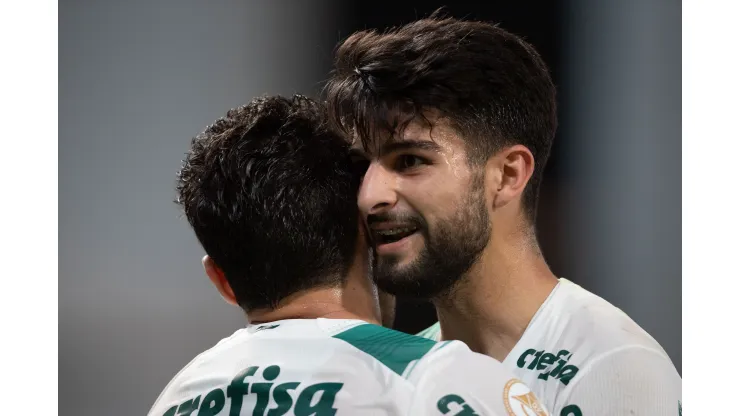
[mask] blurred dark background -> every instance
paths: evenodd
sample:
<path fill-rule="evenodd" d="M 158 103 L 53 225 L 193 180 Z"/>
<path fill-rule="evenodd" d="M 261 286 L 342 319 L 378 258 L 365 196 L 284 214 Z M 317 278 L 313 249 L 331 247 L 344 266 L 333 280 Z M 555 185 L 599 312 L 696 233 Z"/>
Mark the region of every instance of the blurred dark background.
<path fill-rule="evenodd" d="M 69 0 L 60 3 L 59 56 L 59 185 L 60 415 L 144 415 L 169 380 L 193 357 L 246 323 L 242 314 L 224 304 L 203 275 L 199 262 L 203 252 L 174 203 L 174 177 L 191 138 L 227 110 L 262 94 L 318 94 L 331 66 L 332 52 L 336 43 L 358 29 L 391 27 L 424 17 L 443 5 L 448 15 L 496 22 L 533 43 L 550 67 L 559 92 L 559 128 L 542 191 L 538 223 L 539 237 L 547 260 L 556 273 L 586 287 L 624 310 L 663 345 L 681 372 L 681 3 L 674 0 L 627 0 L 609 3 L 585 0 L 457 2 L 425 1 L 224 1 L 220 2 L 131 0 L 126 2 Z M 395 327 L 413 334 L 435 321 L 434 309 L 426 303 L 400 300 Z"/>

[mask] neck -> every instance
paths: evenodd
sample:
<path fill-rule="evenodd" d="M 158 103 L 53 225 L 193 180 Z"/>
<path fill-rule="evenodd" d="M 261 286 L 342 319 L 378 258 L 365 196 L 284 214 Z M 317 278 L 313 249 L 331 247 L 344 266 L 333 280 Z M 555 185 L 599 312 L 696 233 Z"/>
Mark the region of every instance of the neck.
<path fill-rule="evenodd" d="M 474 351 L 488 355 L 502 362 L 519 340 L 533 317 L 557 284 L 557 278 L 550 270 L 535 243 L 529 238 L 520 236 L 504 242 L 491 241 L 482 254 L 480 259 L 467 273 L 456 288 L 450 294 L 434 300 L 440 324 L 442 340 L 454 339 L 463 341 Z"/>
<path fill-rule="evenodd" d="M 297 293 L 287 297 L 280 302 L 276 308 L 252 310 L 248 312 L 248 319 L 251 324 L 269 322 L 287 319 L 314 319 L 319 318 L 342 319 L 357 319 L 379 325 L 381 321 L 377 290 L 368 273 L 366 258 L 360 255 L 350 269 L 346 279 L 341 285 L 334 287 L 315 288 Z"/>
<path fill-rule="evenodd" d="M 270 309 L 251 310 L 248 314 L 248 321 L 253 324 L 289 319 L 315 319 L 319 318 L 342 319 L 357 319 L 378 325 L 382 322 L 377 289 L 373 282 L 370 274 L 368 252 L 361 220 L 358 219 L 359 232 L 355 249 L 354 257 L 346 278 L 342 284 L 334 287 L 315 288 L 297 293 L 287 297 L 280 302 L 276 308 Z"/>
<path fill-rule="evenodd" d="M 336 286 L 335 288 L 324 288 L 311 290 L 292 295 L 284 300 L 275 309 L 259 309 L 248 311 L 248 321 L 252 324 L 264 323 L 288 319 L 315 319 L 319 318 L 340 319 L 358 319 L 379 325 L 379 321 L 374 310 L 359 299 L 354 300 L 350 299 L 355 297 L 352 291 L 348 292 Z"/>

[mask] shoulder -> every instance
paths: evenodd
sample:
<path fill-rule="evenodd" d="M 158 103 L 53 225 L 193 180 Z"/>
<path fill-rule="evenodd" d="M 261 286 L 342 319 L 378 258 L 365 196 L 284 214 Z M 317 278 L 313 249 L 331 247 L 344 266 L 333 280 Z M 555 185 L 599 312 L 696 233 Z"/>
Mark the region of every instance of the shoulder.
<path fill-rule="evenodd" d="M 174 403 L 179 403 L 188 398 L 191 393 L 190 385 L 195 384 L 203 378 L 203 369 L 208 367 L 210 362 L 216 357 L 222 356 L 224 352 L 236 345 L 244 341 L 245 337 L 248 335 L 246 329 L 240 329 L 230 336 L 221 340 L 215 345 L 195 357 L 174 376 L 160 394 L 154 404 L 149 414 L 163 413 L 169 409 L 162 408 L 162 406 L 169 407 Z M 209 384 L 217 384 L 219 381 L 215 377 L 211 379 Z"/>
<path fill-rule="evenodd" d="M 179 378 L 187 377 L 190 374 L 199 372 L 204 367 L 226 355 L 232 350 L 238 350 L 240 345 L 243 345 L 248 339 L 250 334 L 246 328 L 241 328 L 228 337 L 219 340 L 215 345 L 199 354 L 190 361 L 175 377 L 173 381 Z"/>
<path fill-rule="evenodd" d="M 681 380 L 672 362 L 658 342 L 621 310 L 602 298 L 570 282 L 561 280 L 563 284 L 554 298 L 555 304 L 550 306 L 544 324 L 531 328 L 537 331 L 527 336 L 527 342 L 516 349 L 511 364 L 519 368 L 518 372 L 534 383 L 547 383 L 540 386 L 557 397 L 554 410 L 579 405 L 586 415 L 584 406 L 589 409 L 589 414 L 600 414 L 611 406 L 615 409 L 634 411 L 638 414 L 647 414 L 638 408 L 649 412 L 658 400 L 650 401 L 651 395 L 665 399 L 664 408 L 671 402 L 680 399 L 680 388 Z M 640 401 L 639 405 L 629 402 L 628 398 Z"/>
<path fill-rule="evenodd" d="M 473 352 L 461 341 L 444 341 L 437 344 L 407 375 L 414 386 L 413 409 L 424 409 L 429 414 L 447 414 L 455 409 L 462 410 L 462 414 L 515 414 L 512 409 L 517 408 L 528 409 L 526 414 L 548 414 L 544 405 L 532 390 L 501 363 L 490 357 Z"/>
<path fill-rule="evenodd" d="M 436 341 L 439 341 L 440 326 L 439 322 L 435 322 L 434 324 L 422 331 L 416 334 L 418 336 Z"/>
<path fill-rule="evenodd" d="M 510 367 L 531 383 L 546 383 L 546 390 L 551 394 L 559 395 L 583 378 L 587 374 L 605 363 L 604 359 L 629 361 L 632 356 L 647 357 L 665 364 L 675 373 L 672 362 L 661 346 L 646 332 L 622 311 L 602 298 L 578 286 L 563 279 L 552 299 L 553 303 L 547 306 L 542 317 L 528 329 L 525 335 L 506 360 Z M 640 367 L 632 367 L 632 371 L 641 371 Z"/>
<path fill-rule="evenodd" d="M 583 367 L 582 372 L 564 392 L 558 403 L 565 407 L 577 408 L 584 414 L 604 414 L 604 412 L 614 412 L 620 414 L 645 415 L 675 415 L 677 406 L 680 406 L 682 383 L 681 378 L 670 360 L 655 350 L 639 346 L 626 346 L 603 354 Z"/>
<path fill-rule="evenodd" d="M 498 379 L 504 383 L 515 376 L 500 362 L 488 356 L 474 352 L 464 343 L 460 341 L 443 341 L 435 343 L 431 349 L 407 372 L 406 376 L 413 382 L 434 374 L 443 374 L 447 380 L 451 381 L 457 375 L 468 378 L 477 376 L 469 372 L 473 370 L 485 380 Z"/>
<path fill-rule="evenodd" d="M 620 309 L 604 299 L 571 282 L 564 281 L 563 293 L 559 300 L 563 304 L 559 309 L 563 312 L 555 318 L 554 326 L 562 326 L 562 333 L 558 337 L 579 344 L 582 352 L 597 356 L 606 352 L 631 347 L 640 347 L 651 350 L 666 357 L 668 356 L 658 342 L 625 313 Z"/>
<path fill-rule="evenodd" d="M 333 335 L 335 339 L 343 341 L 353 351 L 358 355 L 363 356 L 368 360 L 381 365 L 400 377 L 434 348 L 437 343 L 431 340 L 376 325 L 365 323 L 348 328 Z"/>

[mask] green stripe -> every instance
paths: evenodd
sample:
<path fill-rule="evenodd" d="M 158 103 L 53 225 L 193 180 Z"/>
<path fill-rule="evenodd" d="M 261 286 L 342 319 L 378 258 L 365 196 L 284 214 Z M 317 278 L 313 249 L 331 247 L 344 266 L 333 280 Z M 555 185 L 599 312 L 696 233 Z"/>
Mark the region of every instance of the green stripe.
<path fill-rule="evenodd" d="M 417 336 L 418 336 L 436 341 L 437 334 L 438 334 L 440 330 L 440 326 L 439 322 L 437 322 L 428 328 L 418 333 Z"/>
<path fill-rule="evenodd" d="M 403 373 L 409 363 L 422 357 L 436 344 L 434 341 L 371 324 L 362 324 L 349 329 L 334 336 L 334 338 L 341 339 L 374 358 L 399 375 Z"/>

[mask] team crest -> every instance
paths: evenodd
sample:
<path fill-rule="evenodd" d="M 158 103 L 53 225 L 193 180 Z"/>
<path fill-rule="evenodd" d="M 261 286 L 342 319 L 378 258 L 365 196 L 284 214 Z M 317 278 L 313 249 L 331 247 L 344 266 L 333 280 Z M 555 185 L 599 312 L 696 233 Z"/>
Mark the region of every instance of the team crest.
<path fill-rule="evenodd" d="M 509 416 L 549 416 L 548 412 L 540 403 L 536 396 L 524 383 L 517 379 L 511 379 L 505 386 L 503 395 L 504 403 Z"/>

